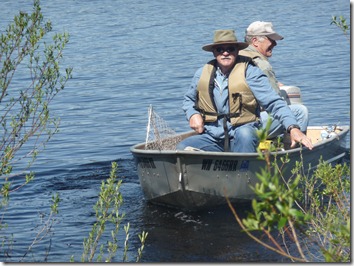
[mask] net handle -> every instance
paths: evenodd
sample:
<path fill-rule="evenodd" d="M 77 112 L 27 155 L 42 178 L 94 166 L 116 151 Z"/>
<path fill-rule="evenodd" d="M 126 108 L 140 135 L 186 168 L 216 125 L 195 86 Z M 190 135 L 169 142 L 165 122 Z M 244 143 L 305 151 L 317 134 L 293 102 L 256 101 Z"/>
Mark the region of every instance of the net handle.
<path fill-rule="evenodd" d="M 153 113 L 153 108 L 151 104 L 150 105 L 148 109 L 148 118 L 147 131 L 146 138 L 145 147 L 148 143 L 149 137 L 150 128 L 151 126 L 151 122 Z"/>

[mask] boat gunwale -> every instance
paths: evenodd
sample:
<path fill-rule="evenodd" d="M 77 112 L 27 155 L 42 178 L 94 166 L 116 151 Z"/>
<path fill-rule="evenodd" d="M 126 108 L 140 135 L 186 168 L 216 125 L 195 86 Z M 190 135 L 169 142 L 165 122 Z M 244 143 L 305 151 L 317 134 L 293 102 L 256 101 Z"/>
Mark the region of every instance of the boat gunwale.
<path fill-rule="evenodd" d="M 142 142 L 131 146 L 130 151 L 134 154 L 139 154 L 162 155 L 184 155 L 207 156 L 214 156 L 237 157 L 252 157 L 259 156 L 258 152 L 249 153 L 229 152 L 222 152 L 200 151 L 176 150 L 147 150 L 137 147 L 144 147 L 146 142 Z M 293 149 L 285 150 L 280 150 L 269 153 L 272 155 L 281 155 L 297 153 L 301 150 L 303 152 L 310 150 L 306 147 L 298 147 Z M 321 140 L 313 144 L 315 151 L 316 147 L 317 147 L 333 141 L 339 137 L 332 137 L 327 139 Z M 339 126 L 342 130 L 336 135 L 340 136 L 344 135 L 343 136 L 349 132 L 350 128 L 349 126 Z M 322 130 L 325 128 L 322 126 L 309 126 L 308 129 L 318 130 Z M 183 132 L 177 135 L 187 135 L 193 133 L 193 131 L 189 131 L 187 132 Z"/>

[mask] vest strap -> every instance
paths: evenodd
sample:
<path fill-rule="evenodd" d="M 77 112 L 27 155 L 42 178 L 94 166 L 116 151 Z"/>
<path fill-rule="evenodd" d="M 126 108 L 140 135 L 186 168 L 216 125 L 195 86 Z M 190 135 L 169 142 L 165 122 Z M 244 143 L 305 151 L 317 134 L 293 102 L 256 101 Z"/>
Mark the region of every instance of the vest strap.
<path fill-rule="evenodd" d="M 228 129 L 227 126 L 227 115 L 224 115 L 223 121 L 224 135 L 224 150 L 225 152 L 229 152 L 230 150 Z"/>
<path fill-rule="evenodd" d="M 231 117 L 236 117 L 240 116 L 240 113 L 233 113 L 223 114 L 211 112 L 208 112 L 202 109 L 198 108 L 194 106 L 194 108 L 198 111 L 199 111 L 202 116 L 204 121 L 205 121 L 205 115 L 211 115 L 216 116 L 219 120 L 219 118 L 223 118 L 223 122 L 224 136 L 225 136 L 224 141 L 224 150 L 225 152 L 229 152 L 230 150 L 229 135 L 228 134 L 227 121 L 230 120 Z"/>
<path fill-rule="evenodd" d="M 218 118 L 227 117 L 225 118 L 229 119 L 233 117 L 239 117 L 240 115 L 240 113 L 228 113 L 226 114 L 214 112 L 209 112 L 195 106 L 193 108 L 199 112 L 202 116 L 204 120 L 206 115 L 216 116 Z"/>

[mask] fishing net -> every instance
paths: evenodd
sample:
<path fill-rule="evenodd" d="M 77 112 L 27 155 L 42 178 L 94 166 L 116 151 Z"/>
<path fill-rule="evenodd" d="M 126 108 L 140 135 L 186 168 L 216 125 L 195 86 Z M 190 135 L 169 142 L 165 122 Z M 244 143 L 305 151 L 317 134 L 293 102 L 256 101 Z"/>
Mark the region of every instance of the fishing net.
<path fill-rule="evenodd" d="M 158 115 L 153 109 L 151 104 L 148 109 L 148 119 L 147 132 L 145 146 L 145 150 L 176 150 L 176 145 L 181 141 L 181 137 L 177 135 L 175 131 L 170 128 L 165 120 Z"/>

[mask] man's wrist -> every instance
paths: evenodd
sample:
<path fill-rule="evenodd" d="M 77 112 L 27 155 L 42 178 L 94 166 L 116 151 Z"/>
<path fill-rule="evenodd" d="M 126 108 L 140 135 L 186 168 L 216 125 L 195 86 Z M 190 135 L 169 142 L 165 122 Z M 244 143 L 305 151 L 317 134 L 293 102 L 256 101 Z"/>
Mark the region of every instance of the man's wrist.
<path fill-rule="evenodd" d="M 292 129 L 296 128 L 300 130 L 300 127 L 298 125 L 294 124 L 290 125 L 287 129 L 287 133 L 290 133 Z"/>

